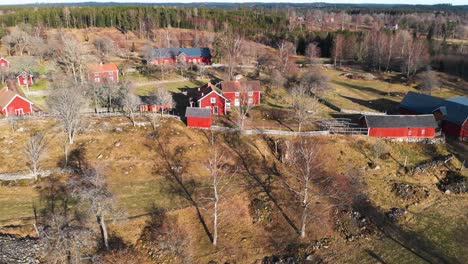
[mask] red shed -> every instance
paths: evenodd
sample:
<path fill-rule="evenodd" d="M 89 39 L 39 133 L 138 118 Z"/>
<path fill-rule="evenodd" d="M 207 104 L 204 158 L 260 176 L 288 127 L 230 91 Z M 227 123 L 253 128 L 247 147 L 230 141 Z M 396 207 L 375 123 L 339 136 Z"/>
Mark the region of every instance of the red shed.
<path fill-rule="evenodd" d="M 192 99 L 191 100 L 191 106 L 211 109 L 211 113 L 214 115 L 225 115 L 230 109 L 230 101 L 223 95 L 222 91 L 212 84 L 208 82 L 207 84 L 197 89 L 196 92 L 191 94 Z"/>
<path fill-rule="evenodd" d="M 26 99 L 14 92 L 8 89 L 8 87 L 4 87 L 4 88 L 0 90 L 0 113 L 6 116 L 13 115 L 22 115 L 28 113 L 32 113 L 32 102 Z"/>
<path fill-rule="evenodd" d="M 185 115 L 188 128 L 189 127 L 209 128 L 211 126 L 212 120 L 211 113 L 210 109 L 204 108 L 192 107 L 188 107 L 187 106 Z"/>
<path fill-rule="evenodd" d="M 119 73 L 118 68 L 115 63 L 110 63 L 106 64 L 100 63 L 100 64 L 88 66 L 88 80 L 96 84 L 114 83 L 118 83 L 119 79 Z"/>
<path fill-rule="evenodd" d="M 250 80 L 252 81 L 244 80 L 235 80 L 233 81 L 222 81 L 220 84 L 220 88 L 224 96 L 233 102 L 234 106 L 238 106 L 242 103 L 252 105 L 250 106 L 255 106 L 260 104 L 261 92 L 261 86 L 259 80 Z"/>
<path fill-rule="evenodd" d="M 20 86 L 29 86 L 33 85 L 33 75 L 24 71 L 19 75 L 17 77 L 19 87 Z"/>
<path fill-rule="evenodd" d="M 366 115 L 361 118 L 361 122 L 363 126 L 368 128 L 368 136 L 374 137 L 393 138 L 433 138 L 435 135 L 435 131 L 438 125 L 433 115 Z"/>
<path fill-rule="evenodd" d="M 5 71 L 9 69 L 9 61 L 2 57 L 0 59 L 0 70 L 1 70 Z"/>

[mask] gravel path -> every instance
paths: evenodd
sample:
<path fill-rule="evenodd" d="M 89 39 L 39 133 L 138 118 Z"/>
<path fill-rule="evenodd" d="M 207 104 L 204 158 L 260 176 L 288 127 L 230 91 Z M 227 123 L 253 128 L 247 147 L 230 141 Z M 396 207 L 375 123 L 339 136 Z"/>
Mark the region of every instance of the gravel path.
<path fill-rule="evenodd" d="M 34 177 L 31 173 L 30 171 L 19 171 L 21 172 L 1 173 L 0 176 L 0 181 L 9 181 L 25 179 L 34 179 Z M 54 173 L 62 173 L 67 171 L 61 168 L 54 168 L 56 169 L 42 170 L 38 173 L 40 177 L 47 177 Z"/>

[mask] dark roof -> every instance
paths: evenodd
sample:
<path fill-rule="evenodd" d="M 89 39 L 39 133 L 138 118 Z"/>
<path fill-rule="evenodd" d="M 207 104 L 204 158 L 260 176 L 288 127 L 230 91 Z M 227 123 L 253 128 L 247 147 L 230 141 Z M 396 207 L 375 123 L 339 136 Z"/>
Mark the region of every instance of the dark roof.
<path fill-rule="evenodd" d="M 441 107 L 445 107 L 446 115 L 443 119 L 453 123 L 461 125 L 465 122 L 468 117 L 468 106 L 454 101 L 428 95 L 412 92 L 408 92 L 408 93 L 400 104 L 400 107 L 413 111 L 419 114 L 430 114 Z"/>
<path fill-rule="evenodd" d="M 211 53 L 209 48 L 201 47 L 203 48 L 197 47 L 199 48 L 156 48 L 152 50 L 152 58 L 169 58 L 169 57 L 173 58 L 182 53 L 190 57 L 199 57 L 197 56 L 206 57 L 211 57 Z"/>
<path fill-rule="evenodd" d="M 233 81 L 222 81 L 220 85 L 223 92 L 229 92 L 250 91 L 259 91 L 263 90 L 261 88 L 260 81 L 256 80 L 247 81 L 245 80 L 235 80 Z"/>
<path fill-rule="evenodd" d="M 467 106 L 468 106 L 468 97 L 466 96 L 456 96 L 458 97 L 449 98 L 445 100 L 461 104 Z"/>
<path fill-rule="evenodd" d="M 408 128 L 427 127 L 431 127 L 435 128 L 438 126 L 437 122 L 432 114 L 427 115 L 368 115 L 364 116 L 367 126 L 367 127 L 386 128 Z"/>
<path fill-rule="evenodd" d="M 186 110 L 185 117 L 210 117 L 211 115 L 211 109 L 207 108 L 189 107 L 187 107 Z"/>
<path fill-rule="evenodd" d="M 229 101 L 230 100 L 226 98 L 221 90 L 210 82 L 208 82 L 208 83 L 196 89 L 192 89 L 190 96 L 194 98 L 196 101 L 201 99 L 213 91 L 217 93 L 227 101 Z"/>

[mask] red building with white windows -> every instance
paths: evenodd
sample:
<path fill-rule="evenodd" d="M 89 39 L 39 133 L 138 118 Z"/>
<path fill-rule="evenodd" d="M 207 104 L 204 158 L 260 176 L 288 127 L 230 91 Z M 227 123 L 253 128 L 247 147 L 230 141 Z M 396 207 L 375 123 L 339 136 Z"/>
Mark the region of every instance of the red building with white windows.
<path fill-rule="evenodd" d="M 29 86 L 33 85 L 33 75 L 24 71 L 19 75 L 17 77 L 17 81 L 19 86 Z"/>
<path fill-rule="evenodd" d="M 431 115 L 366 115 L 361 118 L 361 125 L 368 128 L 368 136 L 372 137 L 391 138 L 431 138 L 435 137 L 436 129 L 438 126 L 437 122 L 434 116 L 430 114 Z"/>
<path fill-rule="evenodd" d="M 15 115 L 21 115 L 29 113 L 32 113 L 32 102 L 24 98 L 16 93 L 12 91 L 7 87 L 0 90 L 0 113 L 6 116 Z"/>
<path fill-rule="evenodd" d="M 190 106 L 192 107 L 207 108 L 211 109 L 211 113 L 214 115 L 225 115 L 229 111 L 231 105 L 229 99 L 224 96 L 221 90 L 211 83 L 207 83 L 207 84 L 197 89 L 196 92 L 192 93 L 190 97 Z"/>
<path fill-rule="evenodd" d="M 252 106 L 256 106 L 260 104 L 261 98 L 261 88 L 260 81 L 256 80 L 234 80 L 232 81 L 222 81 L 219 86 L 224 96 L 229 99 L 232 103 L 234 107 L 238 106 L 242 104 L 247 104 Z"/>
<path fill-rule="evenodd" d="M 99 84 L 114 83 L 118 83 L 119 79 L 119 72 L 117 67 L 116 64 L 111 63 L 105 64 L 99 63 L 101 64 L 94 65 L 90 65 L 88 68 L 88 80 L 92 83 Z"/>
<path fill-rule="evenodd" d="M 0 59 L 0 70 L 7 71 L 9 68 L 9 61 L 2 57 Z"/>

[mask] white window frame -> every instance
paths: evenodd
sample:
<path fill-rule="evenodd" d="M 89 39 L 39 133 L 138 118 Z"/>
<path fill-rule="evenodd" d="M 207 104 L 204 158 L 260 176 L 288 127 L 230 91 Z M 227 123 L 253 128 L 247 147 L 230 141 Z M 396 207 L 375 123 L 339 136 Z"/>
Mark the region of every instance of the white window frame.
<path fill-rule="evenodd" d="M 424 129 L 422 129 L 421 132 L 422 135 L 425 135 L 426 134 L 426 130 Z"/>
<path fill-rule="evenodd" d="M 211 98 L 210 99 L 210 103 L 215 104 L 216 103 L 216 99 L 217 98 L 213 97 Z"/>
<path fill-rule="evenodd" d="M 226 102 L 225 105 L 227 109 L 230 109 L 231 105 L 230 102 Z"/>
<path fill-rule="evenodd" d="M 253 104 L 253 98 L 248 98 L 248 104 L 251 105 Z"/>
<path fill-rule="evenodd" d="M 114 81 L 114 77 L 113 76 L 109 76 L 109 80 L 113 82 Z"/>
<path fill-rule="evenodd" d="M 235 96 L 238 97 L 240 96 L 240 93 L 239 92 L 235 92 Z"/>
<path fill-rule="evenodd" d="M 95 77 L 99 77 L 100 74 L 97 72 L 95 73 L 94 74 Z"/>
<path fill-rule="evenodd" d="M 99 83 L 100 82 L 100 78 L 99 77 L 95 77 L 94 79 L 95 83 Z"/>
<path fill-rule="evenodd" d="M 253 91 L 249 91 L 248 94 L 248 96 L 253 96 Z"/>
<path fill-rule="evenodd" d="M 239 99 L 235 99 L 234 104 L 236 106 L 240 106 L 240 100 Z"/>

